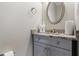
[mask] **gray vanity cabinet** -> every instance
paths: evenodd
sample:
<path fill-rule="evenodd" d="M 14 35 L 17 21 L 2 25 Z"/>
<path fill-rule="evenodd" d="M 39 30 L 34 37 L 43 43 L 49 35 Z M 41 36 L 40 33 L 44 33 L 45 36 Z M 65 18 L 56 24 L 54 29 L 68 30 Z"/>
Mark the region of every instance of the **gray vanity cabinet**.
<path fill-rule="evenodd" d="M 64 38 L 60 39 L 62 38 L 58 38 L 50 37 L 52 38 L 49 37 L 37 36 L 32 37 L 34 38 L 34 42 L 33 40 L 34 46 L 34 56 L 71 56 L 72 54 L 72 40 L 62 39 Z"/>

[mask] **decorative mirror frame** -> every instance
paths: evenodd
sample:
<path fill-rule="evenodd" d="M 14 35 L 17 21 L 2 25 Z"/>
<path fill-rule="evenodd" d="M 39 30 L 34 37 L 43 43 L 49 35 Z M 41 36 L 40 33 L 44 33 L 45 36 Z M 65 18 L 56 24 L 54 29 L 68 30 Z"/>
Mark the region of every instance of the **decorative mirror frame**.
<path fill-rule="evenodd" d="M 58 21 L 54 22 L 51 22 L 49 17 L 48 14 L 48 9 L 50 5 L 52 3 L 56 4 L 54 3 L 56 2 L 49 2 L 46 9 L 47 9 L 46 11 L 47 17 L 50 23 L 55 25 L 56 24 L 60 22 L 64 16 L 65 12 L 65 7 L 64 2 L 60 2 L 58 3 L 62 3 L 62 11 L 61 16 Z"/>

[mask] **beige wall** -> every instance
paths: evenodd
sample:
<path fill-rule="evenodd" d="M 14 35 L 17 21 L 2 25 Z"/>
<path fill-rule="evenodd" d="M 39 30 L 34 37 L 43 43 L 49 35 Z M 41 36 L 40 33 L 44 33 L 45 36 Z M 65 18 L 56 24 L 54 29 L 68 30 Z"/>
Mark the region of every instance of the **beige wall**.
<path fill-rule="evenodd" d="M 20 55 L 18 56 L 22 55 L 20 56 L 25 55 L 32 55 L 32 43 L 30 37 L 30 32 L 31 28 L 32 28 L 36 27 L 40 22 L 41 24 L 42 16 L 42 7 L 40 2 L 34 2 L 36 3 L 31 2 L 21 3 L 22 2 L 17 3 L 19 2 L 15 3 L 16 2 L 12 3 L 14 2 L 6 3 L 8 2 L 4 3 L 0 2 L 0 52 L 3 52 L 7 50 L 12 50 L 10 49 L 14 50 L 15 54 L 16 55 Z M 34 15 L 31 14 L 30 9 L 33 7 L 37 9 L 37 13 Z"/>
<path fill-rule="evenodd" d="M 50 29 L 54 27 L 54 28 L 59 29 L 64 29 L 65 27 L 65 21 L 68 20 L 74 20 L 74 3 L 72 2 L 67 2 L 63 3 L 65 4 L 65 14 L 61 22 L 55 25 L 50 24 L 50 23 L 47 18 L 46 14 L 46 10 L 47 6 L 48 3 L 44 2 L 46 3 L 43 3 L 43 19 L 46 25 L 46 29 Z"/>
<path fill-rule="evenodd" d="M 79 2 L 75 2 L 74 5 L 75 3 L 74 7 L 75 5 L 75 18 L 76 30 L 78 30 L 79 32 Z"/>

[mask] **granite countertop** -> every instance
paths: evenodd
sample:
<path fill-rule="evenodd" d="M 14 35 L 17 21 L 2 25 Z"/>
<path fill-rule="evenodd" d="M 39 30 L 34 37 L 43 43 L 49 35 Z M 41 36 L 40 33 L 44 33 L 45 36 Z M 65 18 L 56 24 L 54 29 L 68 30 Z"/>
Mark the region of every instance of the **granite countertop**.
<path fill-rule="evenodd" d="M 36 32 L 31 33 L 34 35 L 46 36 L 49 37 L 55 37 L 62 38 L 66 38 L 74 40 L 79 40 L 75 38 L 77 37 L 74 35 L 66 35 L 62 33 L 60 34 L 58 34 L 54 33 L 56 34 L 50 33 L 45 33 L 47 32 L 42 33 Z"/>

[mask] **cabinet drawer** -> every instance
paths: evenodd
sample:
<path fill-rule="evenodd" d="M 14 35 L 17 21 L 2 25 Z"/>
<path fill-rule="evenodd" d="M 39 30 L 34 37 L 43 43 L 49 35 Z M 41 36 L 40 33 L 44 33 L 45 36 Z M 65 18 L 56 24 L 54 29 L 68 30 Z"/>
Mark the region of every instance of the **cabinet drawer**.
<path fill-rule="evenodd" d="M 49 39 L 48 41 L 49 37 L 40 36 L 36 35 L 34 35 L 34 42 L 40 42 L 47 43 L 47 45 L 50 40 Z"/>
<path fill-rule="evenodd" d="M 49 44 L 52 45 L 62 48 L 70 50 L 72 50 L 72 41 L 68 39 L 58 38 L 52 38 L 51 37 L 50 42 Z"/>
<path fill-rule="evenodd" d="M 72 40 L 71 40 L 64 38 L 58 38 L 50 37 L 52 38 L 48 37 L 40 36 L 36 36 L 34 37 L 34 41 L 36 41 L 42 43 L 48 44 L 54 46 L 65 49 L 72 50 Z"/>

